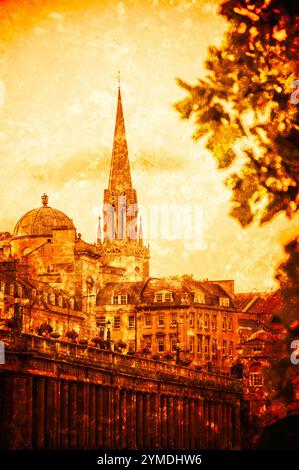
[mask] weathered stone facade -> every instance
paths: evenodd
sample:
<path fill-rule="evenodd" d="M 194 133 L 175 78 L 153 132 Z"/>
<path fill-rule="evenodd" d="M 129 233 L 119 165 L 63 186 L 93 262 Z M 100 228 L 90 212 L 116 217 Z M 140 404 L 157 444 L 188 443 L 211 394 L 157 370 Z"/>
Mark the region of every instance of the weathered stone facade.
<path fill-rule="evenodd" d="M 239 415 L 240 395 L 239 382 L 219 373 L 228 373 L 235 350 L 236 313 L 232 281 L 196 281 L 189 277 L 177 279 L 154 279 L 149 277 L 149 248 L 144 245 L 141 224 L 138 220 L 137 194 L 132 187 L 120 91 L 119 92 L 113 151 L 108 189 L 104 193 L 103 233 L 100 218 L 97 242 L 91 245 L 83 240 L 69 217 L 48 205 L 48 198 L 44 193 L 41 207 L 31 210 L 18 221 L 13 234 L 6 232 L 0 233 L 0 338 L 6 347 L 6 363 L 0 366 L 1 387 L 0 392 L 1 446 L 11 448 L 109 448 L 150 449 L 237 448 L 239 444 Z"/>
<path fill-rule="evenodd" d="M 0 408 L 0 442 L 2 448 L 53 449 L 231 449 L 240 447 L 240 387 L 238 382 L 227 377 L 204 373 L 151 360 L 131 357 L 95 348 L 37 337 L 1 331 L 0 339 L 7 344 L 6 365 L 1 367 Z"/>

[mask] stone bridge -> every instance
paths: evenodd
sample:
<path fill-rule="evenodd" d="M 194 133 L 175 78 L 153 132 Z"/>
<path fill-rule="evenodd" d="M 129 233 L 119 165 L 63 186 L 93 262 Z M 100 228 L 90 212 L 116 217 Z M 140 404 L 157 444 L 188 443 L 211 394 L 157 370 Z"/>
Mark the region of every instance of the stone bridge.
<path fill-rule="evenodd" d="M 15 449 L 206 449 L 238 449 L 240 445 L 240 409 L 241 387 L 239 381 L 230 378 L 140 357 L 125 355 L 88 346 L 2 330 L 0 334 L 0 340 L 5 343 L 5 364 L 0 365 L 0 444 L 2 448 Z"/>

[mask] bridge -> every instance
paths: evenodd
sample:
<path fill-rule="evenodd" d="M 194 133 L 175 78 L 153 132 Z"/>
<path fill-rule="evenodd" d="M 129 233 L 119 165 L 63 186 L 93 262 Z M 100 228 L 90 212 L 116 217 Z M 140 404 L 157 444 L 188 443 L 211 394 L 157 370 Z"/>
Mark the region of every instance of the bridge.
<path fill-rule="evenodd" d="M 17 332 L 0 330 L 0 341 L 5 342 L 5 364 L 0 365 L 0 446 L 7 449 L 170 449 L 188 450 L 193 449 L 238 449 L 240 445 L 240 412 L 241 384 L 236 379 L 132 355 L 126 355 L 94 347 Z"/>

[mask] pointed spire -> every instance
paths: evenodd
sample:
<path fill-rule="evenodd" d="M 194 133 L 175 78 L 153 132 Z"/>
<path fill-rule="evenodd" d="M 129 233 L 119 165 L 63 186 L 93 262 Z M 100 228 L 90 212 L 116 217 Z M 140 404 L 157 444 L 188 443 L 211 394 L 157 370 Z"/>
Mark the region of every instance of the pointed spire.
<path fill-rule="evenodd" d="M 143 245 L 143 235 L 142 220 L 142 216 L 140 216 L 139 223 L 139 232 L 138 236 L 139 244 L 142 245 Z"/>
<path fill-rule="evenodd" d="M 113 191 L 124 191 L 128 189 L 132 189 L 131 177 L 126 136 L 125 125 L 123 112 L 120 85 L 120 78 L 118 78 L 118 97 L 116 119 L 114 137 L 112 157 L 109 180 L 109 189 Z"/>

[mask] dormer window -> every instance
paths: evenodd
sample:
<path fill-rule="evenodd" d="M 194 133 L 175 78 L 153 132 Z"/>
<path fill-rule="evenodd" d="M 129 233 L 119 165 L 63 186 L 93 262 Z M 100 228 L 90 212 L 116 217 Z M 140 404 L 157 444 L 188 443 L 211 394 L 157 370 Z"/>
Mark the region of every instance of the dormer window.
<path fill-rule="evenodd" d="M 32 289 L 31 294 L 33 299 L 34 298 L 35 298 L 37 293 L 36 289 Z"/>
<path fill-rule="evenodd" d="M 201 291 L 197 291 L 196 293 L 195 291 L 194 298 L 194 302 L 197 303 L 203 303 L 201 304 L 205 303 L 205 296 Z"/>
<path fill-rule="evenodd" d="M 112 299 L 112 304 L 127 304 L 128 302 L 128 295 L 123 295 L 124 294 L 120 295 L 114 295 Z"/>
<path fill-rule="evenodd" d="M 58 305 L 61 307 L 63 307 L 63 297 L 60 295 L 58 298 Z"/>
<path fill-rule="evenodd" d="M 228 297 L 220 297 L 219 300 L 219 305 L 225 307 L 229 307 L 230 304 L 229 299 Z"/>
<path fill-rule="evenodd" d="M 169 302 L 173 302 L 173 297 L 172 292 L 166 291 L 164 292 L 159 292 L 155 294 L 155 297 L 154 302 L 158 303 Z"/>
<path fill-rule="evenodd" d="M 48 303 L 48 296 L 47 292 L 44 292 L 43 295 L 43 299 L 44 303 Z"/>
<path fill-rule="evenodd" d="M 53 294 L 50 294 L 50 301 L 51 305 L 55 305 L 55 294 L 51 293 Z"/>

